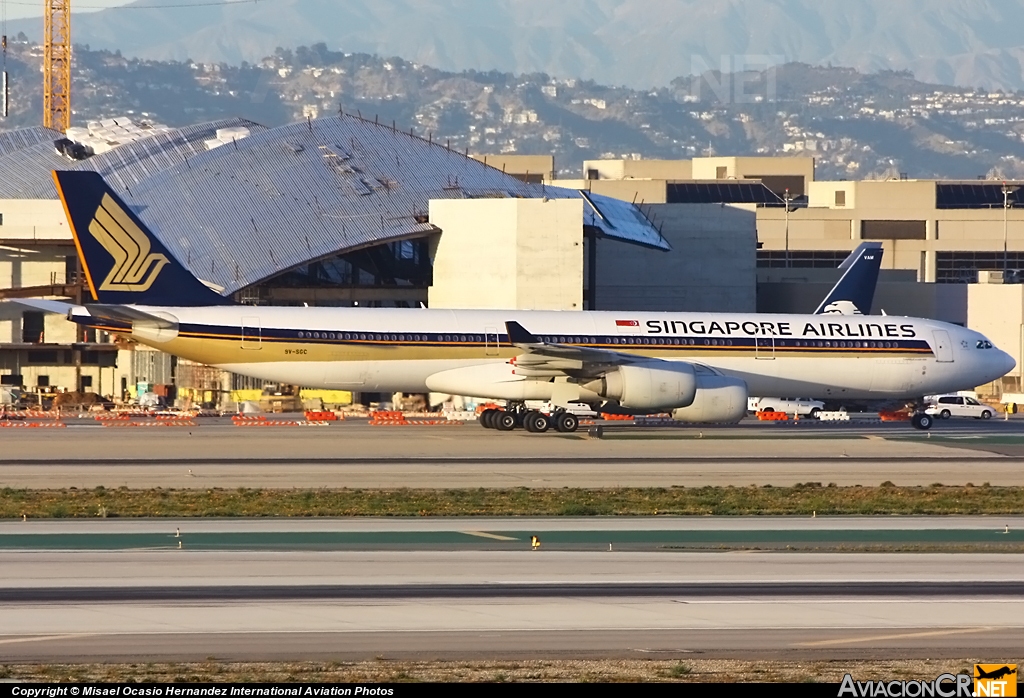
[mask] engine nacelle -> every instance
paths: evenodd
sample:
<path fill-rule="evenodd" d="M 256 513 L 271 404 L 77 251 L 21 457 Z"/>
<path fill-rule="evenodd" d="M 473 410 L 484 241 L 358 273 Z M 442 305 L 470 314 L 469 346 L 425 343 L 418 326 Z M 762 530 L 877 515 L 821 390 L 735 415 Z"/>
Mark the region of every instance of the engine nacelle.
<path fill-rule="evenodd" d="M 744 381 L 722 375 L 700 374 L 697 377 L 697 388 L 695 397 L 691 405 L 672 411 L 672 418 L 678 421 L 693 423 L 737 423 L 745 416 L 747 409 L 748 390 Z"/>
<path fill-rule="evenodd" d="M 617 401 L 621 407 L 631 410 L 644 410 L 659 411 L 688 406 L 693 402 L 697 391 L 697 379 L 694 368 L 690 363 L 657 361 L 640 364 L 621 366 L 598 379 L 585 384 L 584 388 L 605 399 Z"/>

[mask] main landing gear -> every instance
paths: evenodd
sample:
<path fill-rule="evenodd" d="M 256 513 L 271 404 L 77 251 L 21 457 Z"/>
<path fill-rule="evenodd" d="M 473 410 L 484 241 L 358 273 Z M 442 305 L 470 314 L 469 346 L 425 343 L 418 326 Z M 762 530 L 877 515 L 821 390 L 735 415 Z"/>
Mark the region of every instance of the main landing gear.
<path fill-rule="evenodd" d="M 913 414 L 911 421 L 912 426 L 916 429 L 921 430 L 928 430 L 933 426 L 934 422 L 933 416 L 922 412 L 918 412 Z"/>
<path fill-rule="evenodd" d="M 524 404 L 510 403 L 506 409 L 487 409 L 479 416 L 479 422 L 483 427 L 503 431 L 512 431 L 520 426 L 530 433 L 543 433 L 553 428 L 557 431 L 563 433 L 571 433 L 577 431 L 579 425 L 579 421 L 576 415 L 564 410 L 557 410 L 550 415 L 536 410 L 527 410 Z"/>

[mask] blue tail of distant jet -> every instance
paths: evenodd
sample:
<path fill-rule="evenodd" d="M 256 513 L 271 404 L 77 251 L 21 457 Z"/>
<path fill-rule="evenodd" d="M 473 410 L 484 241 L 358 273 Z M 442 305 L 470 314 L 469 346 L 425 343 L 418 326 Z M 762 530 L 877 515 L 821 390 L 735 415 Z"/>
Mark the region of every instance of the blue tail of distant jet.
<path fill-rule="evenodd" d="M 97 173 L 88 171 L 54 171 L 54 178 L 58 194 L 64 206 L 93 301 L 105 304 L 125 304 L 171 306 L 200 306 L 223 305 L 232 303 L 201 282 L 178 261 Z"/>
<path fill-rule="evenodd" d="M 877 283 L 883 252 L 881 242 L 864 242 L 847 257 L 838 268 L 844 272 L 837 283 L 815 311 L 815 314 L 870 314 Z"/>

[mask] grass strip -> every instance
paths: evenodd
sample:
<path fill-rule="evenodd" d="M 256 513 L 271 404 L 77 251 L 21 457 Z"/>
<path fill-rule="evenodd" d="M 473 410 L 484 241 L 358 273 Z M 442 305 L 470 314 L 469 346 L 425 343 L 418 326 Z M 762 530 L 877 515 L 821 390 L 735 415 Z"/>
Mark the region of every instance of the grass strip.
<path fill-rule="evenodd" d="M 930 680 L 943 673 L 972 674 L 977 659 L 911 659 L 775 660 L 701 659 L 688 656 L 681 658 L 637 659 L 591 659 L 440 661 L 407 661 L 379 658 L 375 661 L 335 662 L 284 662 L 250 663 L 221 662 L 211 658 L 205 662 L 126 664 L 0 664 L 0 678 L 13 681 L 54 683 L 159 682 L 264 682 L 281 683 L 304 682 L 343 683 L 405 682 L 641 682 L 786 682 L 790 683 L 821 682 L 839 683 L 847 672 L 860 681 Z M 989 656 L 987 661 L 1002 661 Z"/>
<path fill-rule="evenodd" d="M 0 518 L 191 517 L 510 516 L 757 515 L 943 515 L 1024 514 L 1024 487 L 958 486 L 899 487 L 887 482 L 877 487 L 840 487 L 809 482 L 789 487 L 701 487 L 576 489 L 492 488 L 467 489 L 205 489 L 75 489 L 30 490 L 5 488 L 0 491 Z"/>

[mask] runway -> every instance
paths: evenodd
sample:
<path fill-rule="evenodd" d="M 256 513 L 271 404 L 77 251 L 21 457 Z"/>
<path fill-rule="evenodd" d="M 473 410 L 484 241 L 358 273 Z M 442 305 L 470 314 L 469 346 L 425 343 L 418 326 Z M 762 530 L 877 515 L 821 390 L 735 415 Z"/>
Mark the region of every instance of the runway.
<path fill-rule="evenodd" d="M 205 488 L 316 488 L 621 487 L 792 485 L 803 481 L 872 486 L 889 480 L 899 485 L 960 484 L 1024 485 L 1024 419 L 1007 422 L 969 423 L 949 421 L 929 434 L 915 432 L 905 425 L 787 426 L 753 424 L 721 429 L 653 428 L 612 433 L 604 439 L 590 439 L 582 434 L 497 433 L 474 425 L 428 428 L 373 428 L 364 423 L 320 428 L 247 429 L 213 423 L 193 428 L 141 429 L 108 429 L 90 424 L 52 430 L 6 429 L 0 463 L 0 487 L 49 489 L 54 487 Z"/>
<path fill-rule="evenodd" d="M 81 535 L 92 536 L 93 548 L 74 550 L 0 546 L 0 656 L 4 662 L 153 661 L 252 661 L 406 659 L 680 657 L 788 659 L 999 656 L 1024 642 L 1024 582 L 1017 555 L 987 553 L 827 553 L 778 551 L 714 552 L 671 549 L 593 549 L 599 539 L 644 541 L 657 535 L 728 533 L 738 539 L 769 533 L 944 535 L 998 535 L 999 527 L 1024 528 L 1024 518 L 952 517 L 934 521 L 927 518 L 735 519 L 685 518 L 671 519 L 483 519 L 468 527 L 466 519 L 389 520 L 97 521 L 4 522 L 0 527 L 0 539 Z M 199 534 L 382 534 L 368 549 L 101 549 L 103 535 L 171 535 L 169 524 L 187 541 Z M 585 533 L 593 536 L 591 550 L 562 549 L 554 542 L 532 551 L 527 541 L 488 538 L 510 531 L 538 531 L 543 541 Z M 475 541 L 469 550 L 446 542 L 395 548 L 398 534 L 456 536 Z"/>

